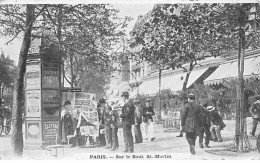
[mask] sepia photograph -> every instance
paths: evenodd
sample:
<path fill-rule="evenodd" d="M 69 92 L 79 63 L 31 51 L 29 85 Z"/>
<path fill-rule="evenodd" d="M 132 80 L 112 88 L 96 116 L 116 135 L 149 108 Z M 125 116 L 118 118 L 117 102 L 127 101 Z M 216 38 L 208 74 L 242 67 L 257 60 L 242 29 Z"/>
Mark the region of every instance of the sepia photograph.
<path fill-rule="evenodd" d="M 260 0 L 242 1 L 231 1 L 167 0 L 163 1 L 155 0 L 123 0 L 85 0 L 63 0 L 54 1 L 46 0 L 0 0 L 0 160 L 128 160 L 132 161 L 197 160 L 260 160 L 260 128 L 258 124 L 260 118 Z"/>

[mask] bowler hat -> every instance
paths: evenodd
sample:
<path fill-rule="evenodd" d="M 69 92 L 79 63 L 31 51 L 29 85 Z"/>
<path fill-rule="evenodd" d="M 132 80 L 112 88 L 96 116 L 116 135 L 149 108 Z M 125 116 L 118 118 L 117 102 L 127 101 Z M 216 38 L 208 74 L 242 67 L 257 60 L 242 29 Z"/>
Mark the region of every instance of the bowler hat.
<path fill-rule="evenodd" d="M 125 96 L 129 97 L 129 93 L 126 91 L 122 92 L 121 98 L 123 96 Z"/>
<path fill-rule="evenodd" d="M 106 103 L 106 102 L 104 98 L 100 98 L 102 99 L 99 99 L 99 103 L 101 104 Z"/>

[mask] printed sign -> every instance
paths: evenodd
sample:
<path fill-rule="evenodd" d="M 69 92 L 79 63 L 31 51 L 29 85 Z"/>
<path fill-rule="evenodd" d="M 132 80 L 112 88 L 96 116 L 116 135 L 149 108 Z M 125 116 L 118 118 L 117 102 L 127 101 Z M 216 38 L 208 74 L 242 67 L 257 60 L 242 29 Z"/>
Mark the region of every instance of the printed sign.
<path fill-rule="evenodd" d="M 29 89 L 40 89 L 40 68 L 39 64 L 35 65 L 27 65 L 26 68 L 26 88 Z"/>
<path fill-rule="evenodd" d="M 59 64 L 57 63 L 43 63 L 42 68 L 43 71 L 41 72 L 43 73 L 42 78 L 42 83 L 43 81 L 42 86 L 44 88 L 59 88 Z"/>
<path fill-rule="evenodd" d="M 30 90 L 29 92 L 29 89 L 26 93 L 26 104 L 27 116 L 30 117 L 39 117 L 40 115 L 41 100 L 40 97 L 41 97 L 40 94 L 41 94 L 40 90 Z"/>
<path fill-rule="evenodd" d="M 98 118 L 97 109 L 96 111 L 97 105 L 95 99 L 95 95 L 90 93 L 78 92 L 64 92 L 63 95 L 63 103 L 68 100 L 69 101 L 71 102 L 72 108 L 72 109 L 76 110 L 73 112 L 77 112 L 81 113 L 79 115 L 78 126 L 80 126 L 81 134 L 84 135 L 94 136 L 98 136 L 99 130 L 99 122 Z"/>
<path fill-rule="evenodd" d="M 59 131 L 58 133 L 59 129 L 59 122 L 57 121 L 53 121 L 49 122 L 44 122 L 43 125 L 43 139 L 56 139 L 56 136 L 57 138 Z"/>
<path fill-rule="evenodd" d="M 27 138 L 30 139 L 40 139 L 40 122 L 27 122 Z"/>
<path fill-rule="evenodd" d="M 44 111 L 49 114 L 54 114 L 59 108 L 59 100 L 58 91 L 56 90 L 43 90 L 42 93 L 42 106 Z"/>

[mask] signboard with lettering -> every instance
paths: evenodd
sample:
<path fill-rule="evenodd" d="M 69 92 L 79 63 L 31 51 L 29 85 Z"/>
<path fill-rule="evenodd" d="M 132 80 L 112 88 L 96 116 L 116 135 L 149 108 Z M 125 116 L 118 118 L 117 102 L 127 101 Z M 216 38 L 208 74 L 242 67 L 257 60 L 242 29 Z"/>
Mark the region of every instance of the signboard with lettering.
<path fill-rule="evenodd" d="M 28 121 L 27 124 L 27 138 L 30 139 L 40 139 L 40 122 Z"/>
<path fill-rule="evenodd" d="M 41 103 L 41 91 L 39 90 L 30 90 L 26 91 L 26 113 L 28 117 L 38 117 L 42 115 L 40 115 Z"/>
<path fill-rule="evenodd" d="M 59 86 L 59 64 L 57 63 L 43 63 L 42 66 L 42 87 L 45 88 L 57 88 L 58 90 Z"/>
<path fill-rule="evenodd" d="M 57 90 L 42 90 L 42 104 L 43 110 L 48 114 L 46 115 L 51 114 L 58 113 L 57 111 L 59 108 L 59 94 Z M 43 114 L 45 117 L 46 113 L 45 115 L 43 111 Z"/>
<path fill-rule="evenodd" d="M 48 122 L 43 122 L 43 140 L 56 139 L 58 135 L 59 131 L 59 122 L 57 121 L 46 121 Z"/>
<path fill-rule="evenodd" d="M 38 64 L 34 64 L 32 65 L 27 65 L 26 70 L 26 89 L 40 89 L 41 84 L 40 81 L 40 65 Z"/>
<path fill-rule="evenodd" d="M 68 100 L 69 101 L 71 102 L 72 109 L 76 110 L 74 111 L 76 112 L 80 112 L 79 116 L 78 125 L 79 127 L 80 125 L 80 130 L 82 135 L 97 136 L 98 136 L 99 130 L 99 123 L 98 116 L 96 108 L 97 108 L 97 104 L 95 100 L 95 94 L 88 93 L 82 92 L 64 92 L 62 96 L 63 98 L 62 103 L 63 103 Z"/>

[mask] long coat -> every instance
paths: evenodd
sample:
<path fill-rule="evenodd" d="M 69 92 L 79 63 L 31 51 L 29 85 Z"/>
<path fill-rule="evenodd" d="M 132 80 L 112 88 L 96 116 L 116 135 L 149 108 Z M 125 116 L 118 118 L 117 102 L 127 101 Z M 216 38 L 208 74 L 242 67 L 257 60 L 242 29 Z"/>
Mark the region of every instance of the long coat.
<path fill-rule="evenodd" d="M 127 101 L 124 105 L 122 109 L 122 114 L 121 116 L 123 125 L 133 125 L 135 122 L 134 113 L 135 115 L 135 107 L 132 101 Z"/>
<path fill-rule="evenodd" d="M 184 106 L 184 108 L 181 117 L 181 126 L 185 127 L 183 128 L 184 132 L 198 133 L 199 127 L 200 127 L 200 123 L 199 118 L 201 109 L 203 109 L 202 106 L 199 105 L 194 102 L 187 102 Z"/>

